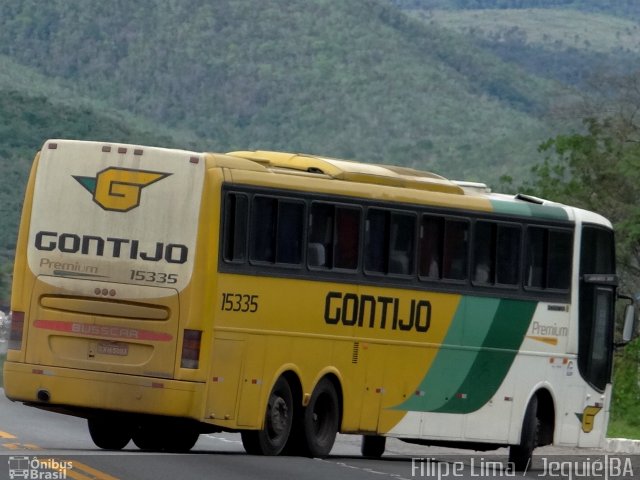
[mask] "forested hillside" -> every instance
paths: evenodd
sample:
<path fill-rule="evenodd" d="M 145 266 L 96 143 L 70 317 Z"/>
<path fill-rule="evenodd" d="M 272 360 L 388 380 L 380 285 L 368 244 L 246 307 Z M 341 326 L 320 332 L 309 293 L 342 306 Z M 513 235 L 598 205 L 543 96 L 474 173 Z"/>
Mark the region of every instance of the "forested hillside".
<path fill-rule="evenodd" d="M 546 109 L 545 101 L 553 85 L 513 69 L 451 31 L 426 26 L 403 15 L 385 1 L 291 0 L 284 10 L 282 1 L 264 0 L 257 9 L 255 1 L 117 2 L 55 0 L 44 3 L 32 0 L 5 0 L 0 7 L 0 52 L 49 76 L 74 83 L 79 93 L 107 101 L 113 106 L 142 115 L 158 123 L 195 132 L 202 140 L 200 147 L 210 149 L 265 148 L 303 151 L 379 162 L 386 161 L 434 169 L 448 176 L 468 177 L 491 166 L 493 177 L 527 163 L 539 139 L 548 133 L 538 114 Z"/>
<path fill-rule="evenodd" d="M 626 75 L 634 71 L 640 60 L 640 2 L 612 2 L 604 0 L 529 0 L 502 2 L 498 1 L 465 1 L 449 0 L 438 2 L 419 0 L 394 0 L 394 4 L 410 15 L 430 25 L 446 28 L 474 39 L 476 44 L 508 63 L 521 68 L 533 75 L 558 81 L 581 90 L 591 88 L 590 82 L 595 73 Z"/>

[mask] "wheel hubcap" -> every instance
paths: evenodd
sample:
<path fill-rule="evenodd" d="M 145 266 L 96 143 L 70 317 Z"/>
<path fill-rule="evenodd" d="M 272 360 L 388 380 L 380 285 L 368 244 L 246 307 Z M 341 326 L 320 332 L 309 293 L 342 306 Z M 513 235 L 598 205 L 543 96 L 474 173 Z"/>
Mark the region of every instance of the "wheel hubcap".
<path fill-rule="evenodd" d="M 272 403 L 270 409 L 269 421 L 270 425 L 270 430 L 273 432 L 274 436 L 279 436 L 286 432 L 287 426 L 288 425 L 289 411 L 285 400 L 280 397 L 276 397 Z"/>

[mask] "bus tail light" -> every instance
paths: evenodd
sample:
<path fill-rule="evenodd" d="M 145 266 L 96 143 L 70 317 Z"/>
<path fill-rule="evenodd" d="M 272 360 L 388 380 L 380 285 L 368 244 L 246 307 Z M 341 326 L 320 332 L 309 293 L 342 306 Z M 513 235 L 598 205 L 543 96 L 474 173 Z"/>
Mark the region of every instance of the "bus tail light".
<path fill-rule="evenodd" d="M 11 311 L 10 328 L 8 344 L 8 349 L 18 350 L 22 350 L 22 343 L 24 327 L 24 323 L 25 313 L 20 311 Z"/>
<path fill-rule="evenodd" d="M 197 369 L 199 366 L 199 356 L 200 352 L 202 331 L 200 330 L 185 329 L 184 331 L 181 361 L 181 367 L 184 368 Z"/>

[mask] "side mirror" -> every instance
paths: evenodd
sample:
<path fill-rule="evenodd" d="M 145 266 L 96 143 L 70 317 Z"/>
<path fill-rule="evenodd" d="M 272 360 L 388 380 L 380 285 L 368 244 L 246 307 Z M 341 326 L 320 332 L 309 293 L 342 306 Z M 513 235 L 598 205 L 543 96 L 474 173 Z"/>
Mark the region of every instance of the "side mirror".
<path fill-rule="evenodd" d="M 635 336 L 637 316 L 636 313 L 636 309 L 634 304 L 629 304 L 625 309 L 624 321 L 622 337 L 623 342 L 626 343 L 630 342 Z"/>

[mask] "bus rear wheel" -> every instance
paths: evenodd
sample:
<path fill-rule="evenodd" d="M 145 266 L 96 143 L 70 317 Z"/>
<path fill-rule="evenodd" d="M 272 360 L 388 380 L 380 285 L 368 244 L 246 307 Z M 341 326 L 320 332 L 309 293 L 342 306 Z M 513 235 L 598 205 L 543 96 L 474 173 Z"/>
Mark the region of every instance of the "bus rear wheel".
<path fill-rule="evenodd" d="M 306 453 L 310 456 L 315 457 L 322 457 L 328 455 L 332 448 L 338 431 L 340 418 L 340 408 L 338 396 L 334 384 L 327 378 L 323 378 L 318 384 L 314 390 L 302 417 L 305 448 Z"/>
<path fill-rule="evenodd" d="M 165 449 L 167 452 L 180 453 L 185 453 L 191 450 L 197 442 L 199 438 L 199 434 L 196 430 L 190 429 L 185 429 L 177 431 L 171 432 L 171 435 L 165 443 Z"/>
<path fill-rule="evenodd" d="M 127 426 L 125 422 L 115 418 L 109 417 L 93 417 L 88 419 L 88 427 L 90 435 L 95 445 L 102 449 L 109 450 L 121 450 L 127 445 L 132 438 L 131 428 Z"/>
<path fill-rule="evenodd" d="M 293 398 L 290 386 L 285 377 L 280 377 L 274 386 L 270 394 L 265 416 L 264 427 L 262 430 L 249 430 L 240 432 L 243 445 L 247 453 L 257 455 L 267 455 L 271 456 L 280 454 L 284 448 L 286 444 L 290 434 L 293 421 Z"/>
<path fill-rule="evenodd" d="M 149 451 L 160 451 L 164 450 L 163 439 L 163 431 L 148 424 L 138 426 L 131 437 L 134 443 L 140 450 Z"/>
<path fill-rule="evenodd" d="M 538 416 L 538 400 L 537 396 L 533 396 L 528 405 L 525 414 L 522 429 L 520 444 L 510 446 L 509 455 L 509 460 L 513 465 L 516 471 L 526 471 L 530 465 L 532 457 L 533 451 L 538 445 L 538 441 L 540 430 L 540 422 Z"/>

